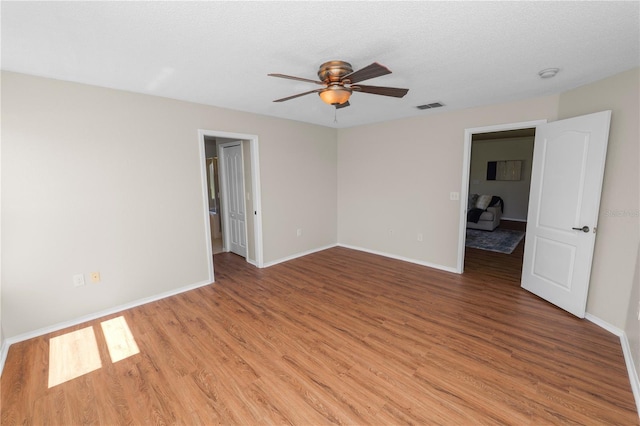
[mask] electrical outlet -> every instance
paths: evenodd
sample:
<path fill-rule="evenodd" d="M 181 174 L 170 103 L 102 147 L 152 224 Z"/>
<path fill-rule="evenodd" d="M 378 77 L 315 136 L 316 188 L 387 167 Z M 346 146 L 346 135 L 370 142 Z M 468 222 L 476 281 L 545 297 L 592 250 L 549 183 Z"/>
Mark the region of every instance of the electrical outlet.
<path fill-rule="evenodd" d="M 297 237 L 301 237 L 303 233 L 301 228 L 299 228 L 296 233 Z"/>
<path fill-rule="evenodd" d="M 84 286 L 85 284 L 84 275 L 82 274 L 76 274 L 72 276 L 74 286 L 77 287 Z"/>
<path fill-rule="evenodd" d="M 417 240 L 418 242 L 422 242 L 423 240 L 423 235 L 422 233 L 418 233 L 417 236 Z"/>
<path fill-rule="evenodd" d="M 94 283 L 99 283 L 101 280 L 100 273 L 98 272 L 92 272 L 90 275 L 91 282 Z"/>

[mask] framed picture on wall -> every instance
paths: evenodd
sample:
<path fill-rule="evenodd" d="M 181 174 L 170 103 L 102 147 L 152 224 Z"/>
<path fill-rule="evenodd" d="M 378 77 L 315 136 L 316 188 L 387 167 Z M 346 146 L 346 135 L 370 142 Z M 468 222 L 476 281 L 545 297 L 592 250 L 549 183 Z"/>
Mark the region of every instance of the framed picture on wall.
<path fill-rule="evenodd" d="M 506 160 L 502 161 L 489 161 L 487 164 L 487 180 L 512 181 L 521 180 L 522 164 L 523 160 Z"/>

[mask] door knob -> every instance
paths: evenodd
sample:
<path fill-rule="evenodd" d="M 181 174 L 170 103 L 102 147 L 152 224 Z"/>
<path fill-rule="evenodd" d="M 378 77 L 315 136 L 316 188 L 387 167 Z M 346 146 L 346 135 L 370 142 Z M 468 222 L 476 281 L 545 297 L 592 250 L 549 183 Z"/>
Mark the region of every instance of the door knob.
<path fill-rule="evenodd" d="M 574 227 L 571 229 L 575 230 L 580 231 L 587 233 L 588 233 L 590 229 L 588 226 L 584 226 L 580 228 L 578 227 Z"/>

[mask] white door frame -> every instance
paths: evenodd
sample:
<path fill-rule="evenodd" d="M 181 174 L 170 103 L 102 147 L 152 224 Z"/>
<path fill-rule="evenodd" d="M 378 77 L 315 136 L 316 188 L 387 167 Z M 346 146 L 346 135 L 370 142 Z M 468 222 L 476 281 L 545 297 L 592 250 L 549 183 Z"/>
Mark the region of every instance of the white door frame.
<path fill-rule="evenodd" d="M 472 140 L 473 134 L 483 133 L 516 130 L 536 127 L 539 125 L 547 123 L 546 119 L 523 122 L 511 123 L 465 129 L 463 157 L 462 180 L 460 194 L 460 209 L 459 226 L 458 253 L 456 269 L 455 271 L 460 274 L 464 271 L 465 246 L 467 215 L 466 206 L 468 195 Z"/>
<path fill-rule="evenodd" d="M 205 227 L 207 235 L 207 253 L 208 257 L 211 261 L 210 270 L 213 277 L 213 256 L 210 241 L 211 236 L 206 181 L 206 164 L 204 148 L 205 144 L 205 136 L 245 141 L 249 141 L 251 171 L 253 212 L 247 214 L 253 214 L 254 222 L 252 243 L 254 244 L 255 262 L 255 266 L 260 268 L 264 267 L 263 254 L 263 241 L 262 226 L 261 203 L 261 191 L 259 161 L 259 140 L 257 135 L 219 131 L 200 129 L 198 131 L 198 142 L 200 146 L 200 158 L 203 187 L 203 194 Z M 247 257 L 248 262 L 254 264 L 254 262 Z M 247 238 L 252 237 L 247 234 Z"/>

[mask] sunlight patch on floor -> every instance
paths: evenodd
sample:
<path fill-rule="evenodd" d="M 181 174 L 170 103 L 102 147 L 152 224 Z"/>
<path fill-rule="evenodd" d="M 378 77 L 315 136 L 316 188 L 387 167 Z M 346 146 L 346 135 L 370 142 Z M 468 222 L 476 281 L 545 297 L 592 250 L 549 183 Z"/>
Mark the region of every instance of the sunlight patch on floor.
<path fill-rule="evenodd" d="M 48 387 L 50 388 L 101 368 L 102 364 L 93 326 L 85 328 L 49 339 L 49 374 Z M 112 362 L 116 362 L 139 353 L 139 349 L 124 317 L 122 316 L 102 322 L 101 326 Z"/>
<path fill-rule="evenodd" d="M 49 346 L 49 375 L 48 388 L 52 387 L 81 376 L 102 367 L 96 339 L 93 327 L 88 327 L 83 329 L 72 332 L 56 337 L 50 339 Z"/>
<path fill-rule="evenodd" d="M 102 322 L 101 325 L 108 348 L 112 363 L 114 363 L 128 357 L 139 353 L 139 349 L 132 334 L 124 317 L 121 316 L 110 320 Z"/>

